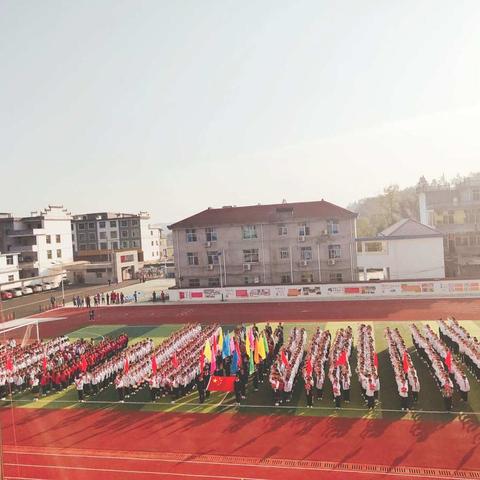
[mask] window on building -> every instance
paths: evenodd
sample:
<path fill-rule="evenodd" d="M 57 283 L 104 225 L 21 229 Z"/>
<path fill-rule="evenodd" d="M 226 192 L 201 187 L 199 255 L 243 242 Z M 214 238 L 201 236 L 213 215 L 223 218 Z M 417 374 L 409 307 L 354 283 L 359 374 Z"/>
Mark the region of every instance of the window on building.
<path fill-rule="evenodd" d="M 259 261 L 259 250 L 257 249 L 250 249 L 246 250 L 243 250 L 244 262 L 245 263 L 258 263 Z"/>
<path fill-rule="evenodd" d="M 338 272 L 330 272 L 329 276 L 330 280 L 330 282 L 341 282 L 343 281 L 343 277 L 342 273 Z"/>
<path fill-rule="evenodd" d="M 286 236 L 288 234 L 288 230 L 286 225 L 283 224 L 278 226 L 278 235 L 281 236 Z"/>
<path fill-rule="evenodd" d="M 302 272 L 301 277 L 301 283 L 313 283 L 314 279 L 313 273 L 309 272 Z"/>
<path fill-rule="evenodd" d="M 301 256 L 301 260 L 305 261 L 309 261 L 312 260 L 312 248 L 310 247 L 301 247 L 301 253 L 300 251 Z"/>
<path fill-rule="evenodd" d="M 257 234 L 256 225 L 246 225 L 242 226 L 242 238 L 245 239 L 255 239 L 257 238 Z"/>
<path fill-rule="evenodd" d="M 132 219 L 131 222 L 132 226 L 137 226 L 138 224 L 138 220 L 134 219 Z"/>
<path fill-rule="evenodd" d="M 287 247 L 284 247 L 280 248 L 280 259 L 289 259 L 289 248 Z"/>
<path fill-rule="evenodd" d="M 71 238 L 72 236 L 72 242 L 75 242 L 75 236 L 72 232 Z"/>
<path fill-rule="evenodd" d="M 108 246 L 106 242 L 101 242 L 100 245 L 100 249 L 103 250 L 107 250 L 108 248 Z"/>
<path fill-rule="evenodd" d="M 299 235 L 300 237 L 309 236 L 310 234 L 310 227 L 305 223 L 299 225 Z"/>
<path fill-rule="evenodd" d="M 128 248 L 129 246 L 129 242 L 127 241 L 122 241 L 122 248 Z"/>
<path fill-rule="evenodd" d="M 100 223 L 99 221 L 99 228 L 104 228 L 106 227 L 106 223 L 105 221 L 101 221 Z"/>
<path fill-rule="evenodd" d="M 79 250 L 86 250 L 86 247 L 88 247 L 84 244 L 80 245 L 79 246 Z"/>
<path fill-rule="evenodd" d="M 362 253 L 363 249 L 362 248 L 362 242 L 357 242 L 357 253 Z"/>
<path fill-rule="evenodd" d="M 80 230 L 84 230 L 85 228 L 85 224 L 83 223 L 79 223 L 78 225 L 78 229 Z"/>
<path fill-rule="evenodd" d="M 283 273 L 280 280 L 282 284 L 288 284 L 292 283 L 291 278 L 291 274 L 289 273 Z"/>
<path fill-rule="evenodd" d="M 199 265 L 198 253 L 194 252 L 188 252 L 187 255 L 187 264 L 191 266 L 195 265 Z"/>
<path fill-rule="evenodd" d="M 56 253 L 57 258 L 62 258 L 62 250 L 60 249 L 58 249 L 57 248 Z"/>
<path fill-rule="evenodd" d="M 212 242 L 217 241 L 217 233 L 214 227 L 209 227 L 205 229 L 206 241 L 208 242 Z"/>
<path fill-rule="evenodd" d="M 243 281 L 244 285 L 254 284 L 253 283 L 253 279 L 251 277 L 247 276 L 244 277 L 244 283 Z"/>
<path fill-rule="evenodd" d="M 116 250 L 117 248 L 118 250 L 118 242 L 112 242 L 112 249 Z"/>
<path fill-rule="evenodd" d="M 448 223 L 450 224 L 454 224 L 455 222 L 454 218 L 454 214 L 455 212 L 451 210 L 448 213 Z"/>
<path fill-rule="evenodd" d="M 196 242 L 197 240 L 196 229 L 186 229 L 186 241 L 189 243 Z"/>
<path fill-rule="evenodd" d="M 111 231 L 110 234 L 110 238 L 116 238 L 118 237 L 118 233 L 115 231 Z"/>
<path fill-rule="evenodd" d="M 8 265 L 12 265 L 14 264 L 13 260 L 13 256 L 9 255 L 7 256 L 6 257 L 6 264 Z"/>
<path fill-rule="evenodd" d="M 80 233 L 78 236 L 78 238 L 79 242 L 87 240 L 86 239 L 86 234 L 84 233 Z"/>
<path fill-rule="evenodd" d="M 110 221 L 110 227 L 112 228 L 116 228 L 117 226 L 117 222 L 115 221 Z"/>
<path fill-rule="evenodd" d="M 219 277 L 209 277 L 208 280 L 208 287 L 219 287 L 220 285 L 220 281 Z"/>
<path fill-rule="evenodd" d="M 338 234 L 339 232 L 339 223 L 338 219 L 331 219 L 327 221 L 327 233 L 330 235 Z"/>
<path fill-rule="evenodd" d="M 47 257 L 48 259 L 52 259 L 52 250 L 47 250 Z"/>
<path fill-rule="evenodd" d="M 132 241 L 132 246 L 135 247 L 139 246 L 138 245 L 138 242 L 135 240 Z"/>
<path fill-rule="evenodd" d="M 88 229 L 95 229 L 95 223 L 91 222 L 89 223 L 88 224 Z"/>
<path fill-rule="evenodd" d="M 151 246 L 154 246 L 154 242 L 153 239 L 151 242 Z"/>
<path fill-rule="evenodd" d="M 135 229 L 136 230 L 132 230 L 132 237 L 139 237 L 140 235 L 139 236 L 139 231 Z"/>
<path fill-rule="evenodd" d="M 11 282 L 15 280 L 15 278 L 13 274 L 9 274 L 11 275 L 8 275 L 8 280 L 6 281 Z"/>
<path fill-rule="evenodd" d="M 101 278 L 103 277 L 103 273 L 101 272 L 96 272 L 96 278 Z"/>
<path fill-rule="evenodd" d="M 190 278 L 189 281 L 189 287 L 194 288 L 200 287 L 200 279 L 196 278 Z"/>
<path fill-rule="evenodd" d="M 47 244 L 51 244 L 51 235 L 46 235 L 46 242 Z"/>
<path fill-rule="evenodd" d="M 61 236 L 60 234 L 56 234 L 56 243 L 61 243 Z"/>
<path fill-rule="evenodd" d="M 207 259 L 208 265 L 218 265 L 219 263 L 219 256 L 217 251 L 207 251 Z"/>
<path fill-rule="evenodd" d="M 474 188 L 472 191 L 472 195 L 473 201 L 480 201 L 480 189 L 478 188 Z"/>
<path fill-rule="evenodd" d="M 121 232 L 121 236 L 124 237 L 128 237 L 128 231 L 126 230 L 122 230 Z"/>
<path fill-rule="evenodd" d="M 338 244 L 334 244 L 332 245 L 328 245 L 328 251 L 329 259 L 337 259 L 341 257 L 341 246 Z"/>
<path fill-rule="evenodd" d="M 128 221 L 126 220 L 121 220 L 120 222 L 120 226 L 123 227 L 128 227 Z"/>
<path fill-rule="evenodd" d="M 383 246 L 382 242 L 365 242 L 365 252 L 382 252 L 383 250 Z"/>
<path fill-rule="evenodd" d="M 96 244 L 88 244 L 88 249 L 91 250 L 96 250 Z"/>
<path fill-rule="evenodd" d="M 94 241 L 96 240 L 96 236 L 95 233 L 89 233 L 88 236 L 89 241 Z"/>
<path fill-rule="evenodd" d="M 104 231 L 100 232 L 99 233 L 99 238 L 102 239 L 106 239 L 106 232 Z"/>

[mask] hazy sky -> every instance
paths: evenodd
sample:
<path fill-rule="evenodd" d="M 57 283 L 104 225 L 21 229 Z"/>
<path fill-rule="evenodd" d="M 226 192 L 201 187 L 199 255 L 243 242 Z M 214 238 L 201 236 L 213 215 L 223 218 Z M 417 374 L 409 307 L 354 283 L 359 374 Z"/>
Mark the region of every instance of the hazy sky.
<path fill-rule="evenodd" d="M 211 206 L 326 199 L 344 206 L 355 199 L 379 193 L 386 184 L 411 185 L 423 174 L 428 178 L 480 170 L 480 1 L 440 0 L 263 1 L 155 0 L 36 1 L 0 0 L 0 210 L 24 214 L 49 204 L 63 204 L 74 213 L 105 210 L 150 211 L 155 221 L 174 221 Z"/>

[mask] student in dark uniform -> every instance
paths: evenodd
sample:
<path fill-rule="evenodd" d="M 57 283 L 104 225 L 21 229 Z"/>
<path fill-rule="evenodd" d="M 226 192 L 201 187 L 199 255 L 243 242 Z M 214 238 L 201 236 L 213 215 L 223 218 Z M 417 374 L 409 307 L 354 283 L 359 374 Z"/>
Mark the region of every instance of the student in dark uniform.
<path fill-rule="evenodd" d="M 234 383 L 234 389 L 236 405 L 240 405 L 241 396 L 242 388 L 241 383 L 240 373 L 237 373 Z"/>
<path fill-rule="evenodd" d="M 199 396 L 199 403 L 204 403 L 205 399 L 205 380 L 203 376 L 203 374 L 197 375 L 196 384 Z"/>
<path fill-rule="evenodd" d="M 306 378 L 305 383 L 305 390 L 307 402 L 307 408 L 312 408 L 313 404 L 313 380 L 310 376 Z"/>

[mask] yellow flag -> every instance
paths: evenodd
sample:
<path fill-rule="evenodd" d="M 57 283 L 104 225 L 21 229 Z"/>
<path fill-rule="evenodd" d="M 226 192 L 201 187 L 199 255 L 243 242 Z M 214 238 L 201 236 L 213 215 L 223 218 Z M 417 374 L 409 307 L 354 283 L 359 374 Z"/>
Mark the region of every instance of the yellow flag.
<path fill-rule="evenodd" d="M 221 353 L 223 349 L 223 332 L 221 327 L 219 327 L 218 344 L 218 349 Z"/>
<path fill-rule="evenodd" d="M 265 346 L 263 339 L 263 333 L 262 336 L 258 342 L 258 347 L 259 355 L 262 360 L 266 359 L 266 355 Z"/>
<path fill-rule="evenodd" d="M 254 360 L 255 364 L 258 364 L 260 362 L 259 353 L 259 343 L 258 339 L 255 339 L 254 356 Z"/>
<path fill-rule="evenodd" d="M 251 346 L 249 336 L 247 332 L 245 344 L 246 346 L 246 352 L 249 357 L 251 354 Z"/>
<path fill-rule="evenodd" d="M 204 356 L 206 360 L 208 360 L 209 363 L 211 363 L 212 357 L 212 355 L 210 343 L 209 339 L 207 339 L 205 344 L 204 351 Z"/>

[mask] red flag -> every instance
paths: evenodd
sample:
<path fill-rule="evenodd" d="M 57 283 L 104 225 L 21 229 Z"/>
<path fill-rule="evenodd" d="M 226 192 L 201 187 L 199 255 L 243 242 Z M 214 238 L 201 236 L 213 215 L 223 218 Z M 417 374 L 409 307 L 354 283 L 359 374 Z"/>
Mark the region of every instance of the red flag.
<path fill-rule="evenodd" d="M 288 369 L 289 365 L 290 367 L 289 362 L 285 354 L 284 350 L 281 350 L 281 361 Z"/>
<path fill-rule="evenodd" d="M 236 340 L 235 342 L 235 346 L 237 354 L 238 367 L 241 367 L 242 365 L 242 357 L 239 344 Z"/>
<path fill-rule="evenodd" d="M 374 354 L 374 364 L 377 369 L 378 369 L 378 356 L 376 352 Z"/>
<path fill-rule="evenodd" d="M 306 363 L 306 374 L 309 376 L 311 376 L 312 372 L 312 365 L 311 360 L 309 357 Z"/>
<path fill-rule="evenodd" d="M 153 355 L 151 361 L 152 370 L 153 374 L 156 374 L 157 372 L 157 363 L 155 355 Z"/>
<path fill-rule="evenodd" d="M 347 361 L 346 350 L 342 350 L 341 354 L 340 355 L 337 360 L 336 365 L 336 366 L 345 365 L 346 365 Z"/>
<path fill-rule="evenodd" d="M 45 355 L 43 358 L 42 367 L 44 375 L 47 370 L 47 359 Z"/>
<path fill-rule="evenodd" d="M 175 351 L 172 358 L 172 363 L 174 368 L 178 368 L 179 363 L 177 357 L 176 352 Z"/>
<path fill-rule="evenodd" d="M 128 357 L 125 357 L 124 366 L 124 373 L 127 373 L 129 370 L 129 362 Z"/>
<path fill-rule="evenodd" d="M 205 356 L 203 350 L 200 353 L 200 361 L 199 359 L 200 367 L 200 373 L 203 374 L 205 361 Z"/>
<path fill-rule="evenodd" d="M 87 368 L 87 364 L 86 357 L 83 355 L 82 354 L 81 361 L 81 370 L 82 372 L 86 372 Z"/>
<path fill-rule="evenodd" d="M 209 391 L 233 392 L 234 388 L 235 376 L 211 376 L 207 389 Z"/>
<path fill-rule="evenodd" d="M 215 333 L 213 337 L 212 351 L 212 355 L 214 355 L 216 356 L 218 348 L 217 339 Z"/>
<path fill-rule="evenodd" d="M 449 373 L 451 372 L 452 364 L 452 355 L 450 350 L 448 350 L 447 353 L 445 360 L 445 363 L 448 369 Z"/>
<path fill-rule="evenodd" d="M 7 356 L 6 363 L 6 370 L 11 371 L 13 371 L 13 362 L 11 356 Z"/>
<path fill-rule="evenodd" d="M 409 369 L 409 365 L 407 353 L 408 352 L 404 351 L 403 356 L 403 367 L 404 373 L 408 373 Z"/>

